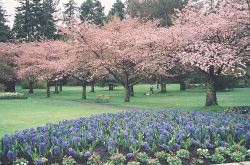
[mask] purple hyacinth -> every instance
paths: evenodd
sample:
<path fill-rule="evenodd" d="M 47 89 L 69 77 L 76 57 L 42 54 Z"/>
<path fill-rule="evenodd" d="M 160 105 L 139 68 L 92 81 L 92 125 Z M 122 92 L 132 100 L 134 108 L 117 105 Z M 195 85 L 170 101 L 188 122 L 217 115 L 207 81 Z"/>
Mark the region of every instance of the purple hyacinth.
<path fill-rule="evenodd" d="M 162 144 L 161 147 L 164 151 L 169 151 L 169 147 L 165 144 Z"/>
<path fill-rule="evenodd" d="M 133 153 L 128 153 L 127 152 L 126 157 L 130 159 L 133 158 L 134 158 L 135 154 Z"/>
<path fill-rule="evenodd" d="M 179 151 L 181 147 L 182 146 L 176 143 L 173 144 L 174 149 L 178 151 L 178 149 Z"/>
<path fill-rule="evenodd" d="M 9 149 L 11 144 L 11 141 L 9 136 L 5 136 L 3 140 L 3 144 L 5 149 Z"/>
<path fill-rule="evenodd" d="M 69 142 L 65 141 L 64 143 L 63 141 L 63 146 L 64 148 L 68 148 L 69 146 Z"/>
<path fill-rule="evenodd" d="M 73 157 L 75 157 L 77 154 L 76 150 L 72 149 L 74 148 L 69 148 L 68 150 L 68 154 Z"/>
<path fill-rule="evenodd" d="M 246 147 L 249 148 L 250 146 L 250 131 L 248 131 L 246 135 Z"/>
<path fill-rule="evenodd" d="M 194 140 L 193 139 L 192 143 L 195 147 L 199 147 L 200 146 L 198 141 Z"/>
<path fill-rule="evenodd" d="M 228 147 L 230 145 L 224 141 L 221 141 L 220 144 L 222 147 Z"/>
<path fill-rule="evenodd" d="M 214 145 L 208 142 L 205 142 L 205 144 L 206 148 L 211 149 L 215 148 L 214 147 Z"/>
<path fill-rule="evenodd" d="M 42 160 L 36 160 L 36 165 L 42 165 L 43 164 Z"/>
<path fill-rule="evenodd" d="M 43 152 L 44 152 L 46 145 L 46 143 L 45 142 L 41 142 L 39 146 L 40 147 L 40 151 Z"/>
<path fill-rule="evenodd" d="M 17 157 L 16 156 L 15 152 L 9 150 L 7 153 L 8 160 L 12 161 L 13 160 Z"/>
<path fill-rule="evenodd" d="M 91 156 L 91 152 L 87 151 L 84 153 L 84 157 L 88 158 L 89 157 Z"/>
<path fill-rule="evenodd" d="M 58 146 L 54 146 L 53 149 L 53 153 L 58 155 L 61 154 L 61 148 Z"/>
<path fill-rule="evenodd" d="M 151 148 L 150 146 L 146 141 L 145 143 L 144 141 L 143 146 L 145 149 L 146 150 L 148 151 L 152 149 Z"/>
<path fill-rule="evenodd" d="M 27 146 L 25 149 L 26 152 L 30 155 L 32 152 L 32 147 L 31 146 Z"/>

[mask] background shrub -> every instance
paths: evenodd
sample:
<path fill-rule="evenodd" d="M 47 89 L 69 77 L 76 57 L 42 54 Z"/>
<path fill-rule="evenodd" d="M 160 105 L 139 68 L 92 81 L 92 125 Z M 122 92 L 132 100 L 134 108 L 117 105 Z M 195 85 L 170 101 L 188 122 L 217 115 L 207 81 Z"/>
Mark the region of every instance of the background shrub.
<path fill-rule="evenodd" d="M 28 98 L 26 94 L 19 93 L 15 92 L 17 93 L 11 93 L 5 92 L 7 93 L 0 93 L 0 100 L 3 99 L 1 100 L 6 99 L 27 99 Z"/>
<path fill-rule="evenodd" d="M 46 89 L 46 82 L 42 81 L 38 81 L 33 84 L 33 89 Z M 22 89 L 29 89 L 29 83 L 26 81 L 22 81 L 20 85 L 21 85 Z"/>
<path fill-rule="evenodd" d="M 0 92 L 4 92 L 5 90 L 5 86 L 4 85 L 0 83 Z"/>

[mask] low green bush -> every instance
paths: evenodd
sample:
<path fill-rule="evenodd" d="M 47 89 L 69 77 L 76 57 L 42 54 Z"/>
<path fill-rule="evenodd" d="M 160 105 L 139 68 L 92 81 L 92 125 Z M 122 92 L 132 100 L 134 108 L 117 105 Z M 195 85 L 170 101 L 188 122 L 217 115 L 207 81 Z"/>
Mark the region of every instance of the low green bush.
<path fill-rule="evenodd" d="M 4 85 L 0 83 L 0 92 L 4 92 L 5 90 L 5 86 Z"/>
<path fill-rule="evenodd" d="M 1 100 L 6 99 L 27 99 L 27 95 L 20 93 L 16 92 L 14 93 L 10 93 L 6 92 L 4 93 L 0 93 L 0 100 L 3 99 Z"/>
<path fill-rule="evenodd" d="M 46 89 L 46 82 L 42 81 L 39 81 L 33 84 L 33 89 Z M 21 85 L 22 89 L 29 89 L 29 83 L 26 81 L 22 81 L 20 85 Z"/>

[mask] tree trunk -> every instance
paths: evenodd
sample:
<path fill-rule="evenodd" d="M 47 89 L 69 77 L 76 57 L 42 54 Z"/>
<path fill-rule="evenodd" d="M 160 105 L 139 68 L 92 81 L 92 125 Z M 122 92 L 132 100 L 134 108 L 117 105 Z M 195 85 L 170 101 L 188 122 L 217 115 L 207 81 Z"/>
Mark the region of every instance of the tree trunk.
<path fill-rule="evenodd" d="M 47 97 L 50 97 L 50 85 L 48 80 L 47 83 Z"/>
<path fill-rule="evenodd" d="M 30 81 L 29 84 L 29 93 L 34 93 L 33 86 L 33 82 Z"/>
<path fill-rule="evenodd" d="M 216 80 L 215 76 L 209 76 L 208 78 L 207 87 L 206 102 L 206 106 L 209 106 L 218 105 L 216 94 Z"/>
<path fill-rule="evenodd" d="M 59 94 L 58 81 L 56 81 L 55 84 L 55 94 Z"/>
<path fill-rule="evenodd" d="M 83 80 L 82 85 L 82 99 L 86 99 L 86 81 Z"/>
<path fill-rule="evenodd" d="M 186 85 L 185 81 L 181 79 L 179 83 L 180 83 L 180 91 L 185 91 L 186 89 Z"/>
<path fill-rule="evenodd" d="M 157 88 L 158 90 L 159 88 L 159 81 L 156 82 Z"/>
<path fill-rule="evenodd" d="M 166 89 L 166 83 L 161 83 L 161 93 L 166 93 L 167 92 Z"/>
<path fill-rule="evenodd" d="M 127 85 L 125 85 L 125 95 L 124 102 L 130 102 L 130 93 L 129 95 L 130 91 L 130 87 Z"/>
<path fill-rule="evenodd" d="M 61 80 L 59 81 L 59 85 L 60 89 L 59 87 L 60 92 L 62 92 L 62 85 L 63 85 Z"/>
<path fill-rule="evenodd" d="M 15 92 L 15 82 L 13 81 L 6 81 L 8 82 L 4 82 L 4 84 L 6 88 L 5 87 L 5 92 Z"/>
<path fill-rule="evenodd" d="M 95 87 L 93 82 L 91 85 L 91 91 L 90 92 L 94 93 L 95 91 Z"/>
<path fill-rule="evenodd" d="M 134 90 L 133 85 L 131 86 L 130 87 L 129 95 L 133 97 L 134 95 Z"/>
<path fill-rule="evenodd" d="M 109 91 L 113 91 L 114 89 L 114 85 L 112 84 L 108 84 L 109 90 Z"/>

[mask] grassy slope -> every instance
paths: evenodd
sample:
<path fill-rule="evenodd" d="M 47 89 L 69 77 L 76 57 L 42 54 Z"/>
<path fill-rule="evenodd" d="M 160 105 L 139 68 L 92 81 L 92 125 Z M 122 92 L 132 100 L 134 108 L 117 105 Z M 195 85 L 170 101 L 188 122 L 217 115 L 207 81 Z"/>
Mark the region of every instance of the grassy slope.
<path fill-rule="evenodd" d="M 96 93 L 88 93 L 87 95 L 88 99 L 84 101 L 80 99 L 81 95 L 81 87 L 64 87 L 63 92 L 59 95 L 52 94 L 52 98 L 45 98 L 45 90 L 35 90 L 35 94 L 31 95 L 28 100 L 0 100 L 0 137 L 6 133 L 13 133 L 14 131 L 35 126 L 42 125 L 48 122 L 56 122 L 65 119 L 69 119 L 87 116 L 100 113 L 109 112 L 117 112 L 120 106 L 150 109 L 157 109 L 178 108 L 187 110 L 198 109 L 196 110 L 216 111 L 221 109 L 226 106 L 245 105 L 250 105 L 250 96 L 249 98 L 250 88 L 244 89 L 237 89 L 227 92 L 218 92 L 218 99 L 220 106 L 207 108 L 203 106 L 205 102 L 205 91 L 202 89 L 193 89 L 182 92 L 178 91 L 179 85 L 168 85 L 168 94 L 156 94 L 152 96 L 145 96 L 144 93 L 149 90 L 150 85 L 139 85 L 135 87 L 135 97 L 131 98 L 131 103 L 123 103 L 123 89 L 120 87 L 113 91 L 109 91 L 103 88 L 96 88 Z M 97 95 L 102 95 L 102 94 L 110 96 L 111 100 L 109 103 L 104 103 L 113 106 L 109 106 L 100 104 L 95 104 Z M 156 90 L 155 85 L 154 88 Z"/>

